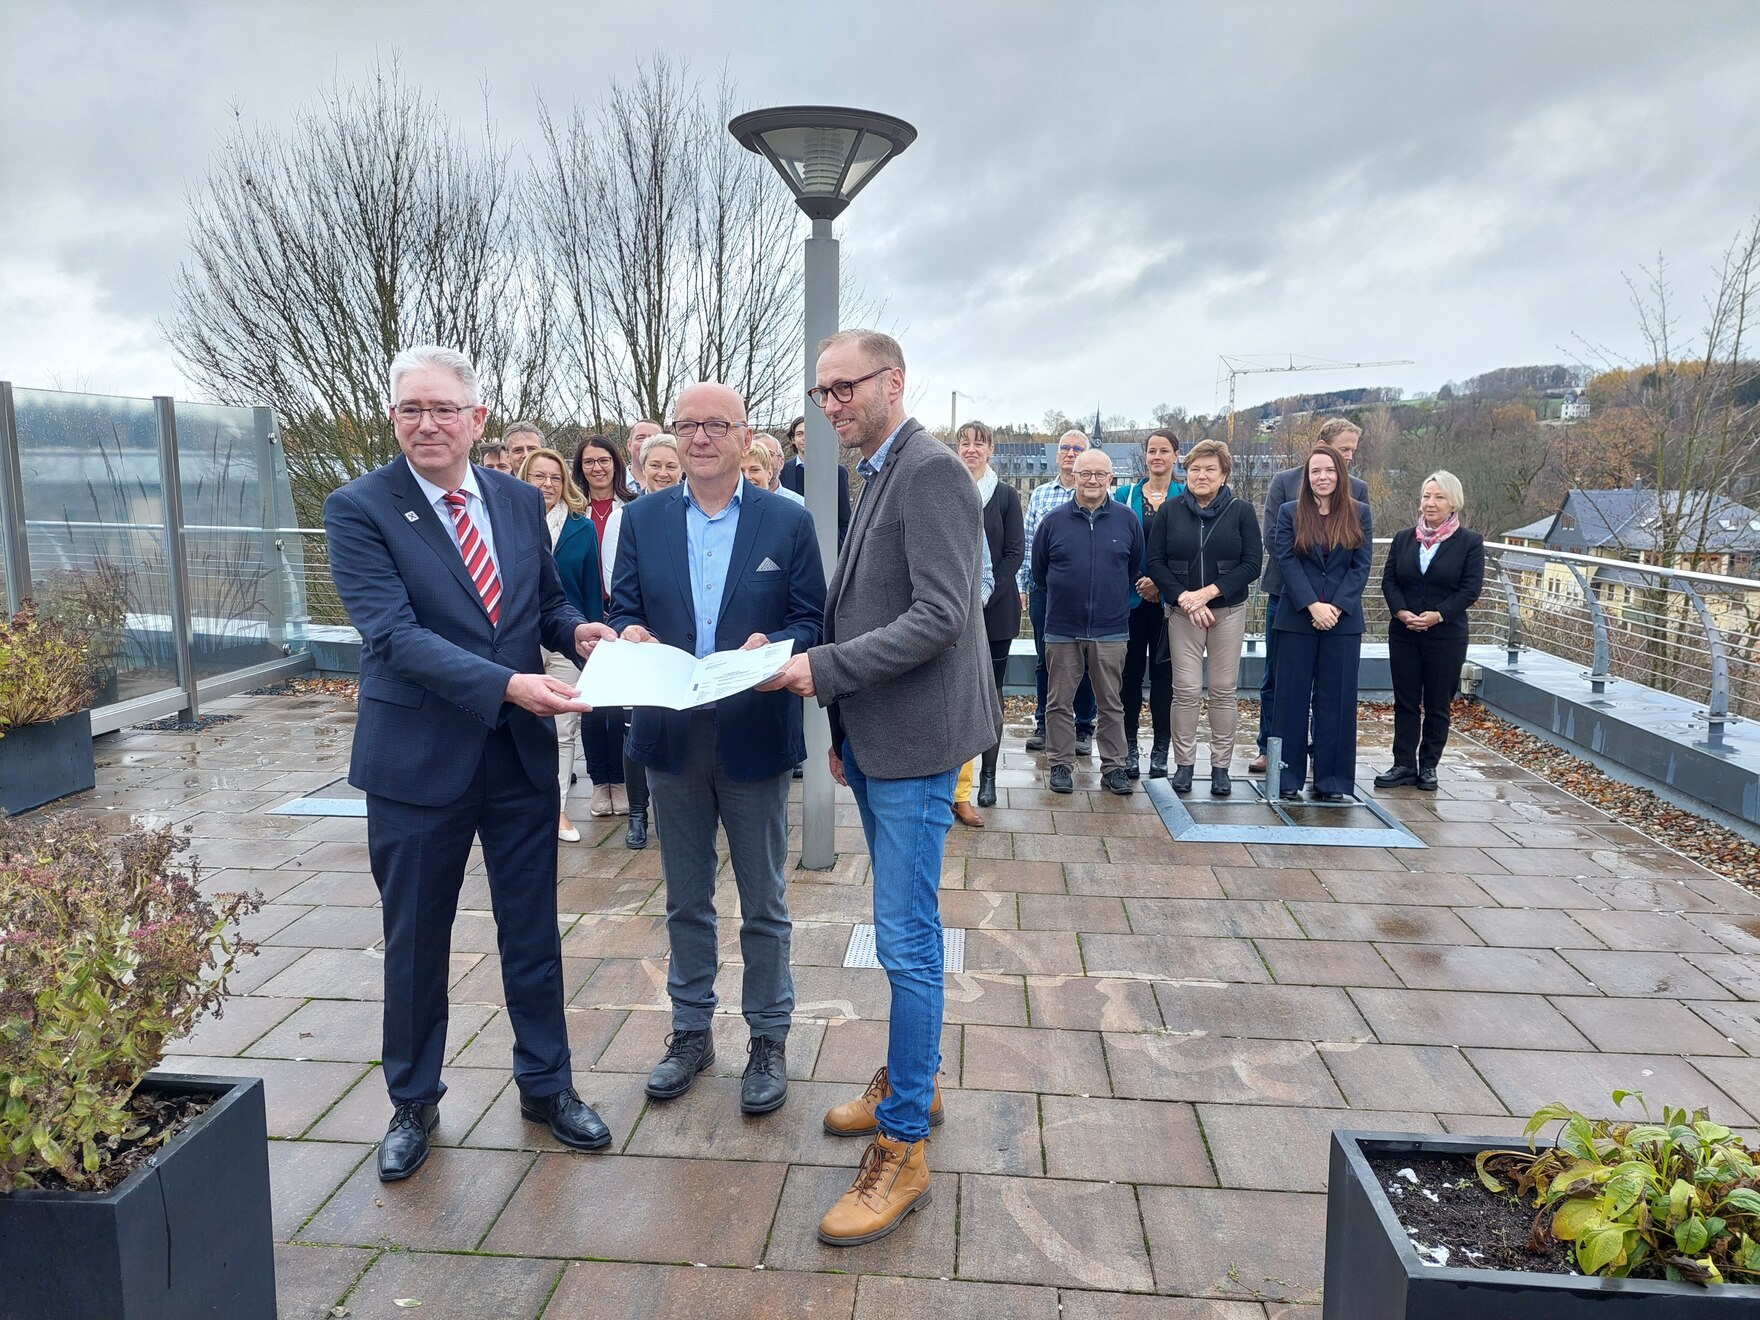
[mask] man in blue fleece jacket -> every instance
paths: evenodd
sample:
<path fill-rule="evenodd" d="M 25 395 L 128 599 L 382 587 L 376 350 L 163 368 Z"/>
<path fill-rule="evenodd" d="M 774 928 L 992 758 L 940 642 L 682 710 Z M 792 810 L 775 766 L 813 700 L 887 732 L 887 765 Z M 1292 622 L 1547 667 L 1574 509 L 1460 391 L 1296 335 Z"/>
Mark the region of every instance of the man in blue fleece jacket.
<path fill-rule="evenodd" d="M 1126 770 L 1121 678 L 1128 636 L 1131 591 L 1144 566 L 1144 540 L 1140 520 L 1125 506 L 1110 498 L 1111 459 L 1097 448 L 1084 453 L 1075 462 L 1075 498 L 1045 516 L 1035 533 L 1031 555 L 1033 584 L 1046 593 L 1045 646 L 1049 676 L 1046 715 L 1049 789 L 1057 793 L 1072 793 L 1075 743 L 1074 696 L 1085 671 L 1091 677 L 1098 709 L 1097 733 L 1102 783 L 1109 792 L 1123 796 L 1133 792 Z"/>

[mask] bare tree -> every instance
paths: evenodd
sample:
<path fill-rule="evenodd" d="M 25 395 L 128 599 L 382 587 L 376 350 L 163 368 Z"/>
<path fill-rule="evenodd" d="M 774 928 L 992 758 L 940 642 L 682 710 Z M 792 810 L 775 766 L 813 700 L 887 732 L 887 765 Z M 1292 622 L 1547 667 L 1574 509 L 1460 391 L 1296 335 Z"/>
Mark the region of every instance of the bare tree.
<path fill-rule="evenodd" d="M 286 133 L 251 128 L 238 118 L 210 174 L 190 193 L 190 258 L 177 275 L 177 307 L 164 330 L 190 377 L 222 403 L 271 403 L 281 419 L 297 508 L 304 521 L 334 486 L 385 461 L 397 451 L 386 417 L 386 372 L 391 356 L 410 343 L 435 342 L 457 347 L 477 362 L 490 412 L 502 416 L 542 414 L 552 390 L 550 353 L 519 183 L 488 125 L 474 139 L 458 131 L 422 94 L 405 83 L 395 63 L 378 67 L 365 86 L 332 89 Z"/>
<path fill-rule="evenodd" d="M 610 419 L 661 417 L 682 385 L 696 379 L 721 379 L 741 390 L 753 417 L 783 417 L 798 396 L 802 341 L 800 269 L 793 239 L 798 212 L 763 160 L 741 149 L 724 128 L 737 103 L 730 79 L 708 89 L 659 56 L 626 85 L 614 84 L 596 114 L 577 104 L 565 122 L 542 112 L 543 152 L 534 165 L 532 192 L 539 253 L 552 285 L 560 354 L 567 364 L 577 412 L 600 426 Z"/>

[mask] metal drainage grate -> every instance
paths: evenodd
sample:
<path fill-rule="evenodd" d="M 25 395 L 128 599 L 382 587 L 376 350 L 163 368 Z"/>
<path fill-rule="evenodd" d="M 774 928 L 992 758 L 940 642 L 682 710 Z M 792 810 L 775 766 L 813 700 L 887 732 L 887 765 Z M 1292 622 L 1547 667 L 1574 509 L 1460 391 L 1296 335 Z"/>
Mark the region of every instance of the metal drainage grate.
<path fill-rule="evenodd" d="M 1380 823 L 1365 827 L 1298 824 L 1278 797 L 1265 797 L 1263 781 L 1234 778 L 1234 786 L 1246 786 L 1248 792 L 1205 802 L 1206 807 L 1229 808 L 1234 815 L 1253 818 L 1230 824 L 1198 822 L 1163 778 L 1146 781 L 1145 792 L 1175 842 L 1203 842 L 1289 844 L 1316 847 L 1364 847 L 1426 849 L 1427 845 L 1367 794 L 1358 794 L 1345 804 L 1302 803 L 1303 808 L 1323 808 L 1327 811 L 1363 810 Z"/>
<path fill-rule="evenodd" d="M 875 927 L 871 924 L 857 924 L 853 928 L 843 963 L 844 968 L 880 968 L 875 941 Z M 965 929 L 943 928 L 944 974 L 964 973 L 965 968 Z"/>

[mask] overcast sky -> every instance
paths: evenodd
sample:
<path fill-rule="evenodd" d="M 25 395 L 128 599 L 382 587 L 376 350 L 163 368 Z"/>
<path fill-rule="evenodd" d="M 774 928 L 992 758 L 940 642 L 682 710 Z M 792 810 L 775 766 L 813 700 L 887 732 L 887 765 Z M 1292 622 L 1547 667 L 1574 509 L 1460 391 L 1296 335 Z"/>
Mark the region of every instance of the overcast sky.
<path fill-rule="evenodd" d="M 1212 413 L 1221 399 L 1217 355 L 1287 353 L 1342 360 L 1413 358 L 1412 367 L 1241 379 L 1243 404 L 1297 391 L 1379 383 L 1422 391 L 1496 366 L 1567 360 L 1579 336 L 1624 351 L 1639 347 L 1621 276 L 1667 253 L 1689 329 L 1718 253 L 1760 205 L 1760 4 L 1752 0 L 1510 0 L 1506 3 L 970 0 L 841 5 L 769 0 L 418 4 L 394 0 L 10 4 L 0 99 L 0 379 L 120 393 L 191 395 L 158 329 L 184 249 L 186 188 L 201 177 L 236 108 L 254 125 L 283 126 L 323 88 L 395 53 L 411 78 L 463 119 L 480 116 L 484 93 L 505 140 L 534 144 L 537 103 L 591 102 L 642 58 L 662 50 L 710 76 L 726 64 L 751 104 L 844 103 L 898 114 L 921 135 L 854 203 L 843 225 L 844 268 L 901 331 L 919 413 L 935 424 L 958 389 L 961 413 L 1003 422 L 1098 408 L 1143 419 L 1160 402 Z"/>

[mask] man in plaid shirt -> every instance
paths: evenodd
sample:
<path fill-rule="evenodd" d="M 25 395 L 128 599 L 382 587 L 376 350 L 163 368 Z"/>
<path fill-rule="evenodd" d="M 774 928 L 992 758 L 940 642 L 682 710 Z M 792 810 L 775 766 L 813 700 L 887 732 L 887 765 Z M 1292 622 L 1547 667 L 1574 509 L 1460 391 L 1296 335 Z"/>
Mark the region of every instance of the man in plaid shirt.
<path fill-rule="evenodd" d="M 1029 610 L 1036 655 L 1036 688 L 1035 731 L 1025 745 L 1030 752 L 1045 748 L 1045 711 L 1048 682 L 1045 645 L 1043 637 L 1046 603 L 1045 593 L 1032 587 L 1032 549 L 1035 533 L 1046 515 L 1071 500 L 1075 493 L 1074 465 L 1077 459 L 1089 446 L 1085 433 L 1072 428 L 1059 437 L 1057 444 L 1058 480 L 1044 483 L 1031 492 L 1024 520 L 1026 554 L 1016 579 L 1022 603 Z M 1074 698 L 1076 753 L 1082 756 L 1091 755 L 1097 708 L 1091 680 L 1085 674 Z"/>

